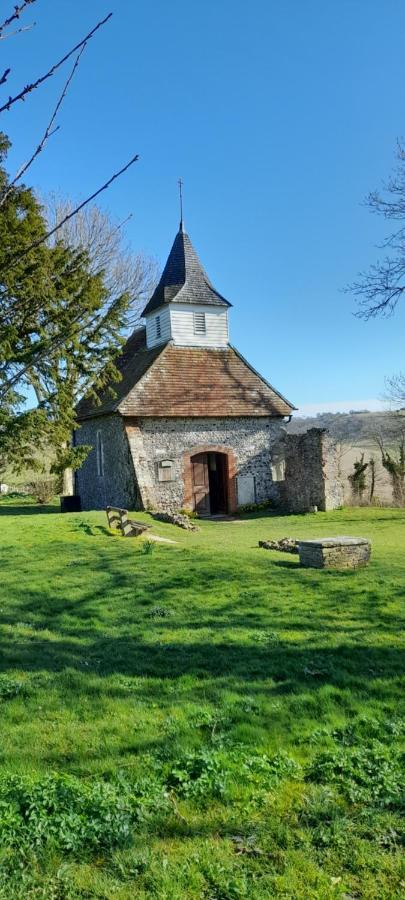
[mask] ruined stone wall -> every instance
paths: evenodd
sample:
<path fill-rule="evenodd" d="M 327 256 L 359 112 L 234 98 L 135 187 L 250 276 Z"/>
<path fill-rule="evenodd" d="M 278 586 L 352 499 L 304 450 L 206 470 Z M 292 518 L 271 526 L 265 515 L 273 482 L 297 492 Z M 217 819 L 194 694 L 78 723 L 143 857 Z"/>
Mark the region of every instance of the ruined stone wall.
<path fill-rule="evenodd" d="M 181 509 L 185 502 L 184 455 L 187 451 L 200 447 L 219 446 L 232 450 L 235 457 L 237 475 L 251 475 L 255 476 L 256 498 L 257 503 L 270 499 L 279 500 L 278 486 L 272 481 L 271 466 L 271 447 L 280 439 L 282 420 L 260 417 L 218 418 L 154 418 L 126 419 L 126 428 L 133 461 L 137 476 L 143 506 L 163 510 Z M 172 481 L 160 482 L 158 478 L 158 463 L 163 459 L 173 460 Z"/>
<path fill-rule="evenodd" d="M 324 511 L 334 509 L 343 505 L 343 485 L 340 477 L 338 453 L 326 431 L 322 429 L 313 428 L 302 434 L 285 434 L 283 441 L 285 460 L 285 478 L 282 503 L 288 511 L 296 513 L 306 512 L 315 506 L 320 510 Z"/>
<path fill-rule="evenodd" d="M 76 493 L 80 494 L 83 509 L 104 509 L 108 504 L 129 509 L 139 508 L 139 494 L 131 455 L 122 417 L 114 414 L 84 421 L 75 434 L 76 445 L 91 445 L 92 449 L 82 467 L 76 474 Z M 103 475 L 98 475 L 96 446 L 98 430 L 101 434 L 103 458 Z"/>

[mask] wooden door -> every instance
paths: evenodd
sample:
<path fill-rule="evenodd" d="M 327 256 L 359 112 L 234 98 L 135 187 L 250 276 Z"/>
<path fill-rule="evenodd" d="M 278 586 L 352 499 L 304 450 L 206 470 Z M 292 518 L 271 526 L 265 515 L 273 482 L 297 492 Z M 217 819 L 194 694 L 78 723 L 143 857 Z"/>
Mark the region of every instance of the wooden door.
<path fill-rule="evenodd" d="M 193 487 L 194 509 L 201 515 L 210 515 L 209 478 L 208 461 L 206 452 L 194 455 L 191 460 L 192 466 Z"/>

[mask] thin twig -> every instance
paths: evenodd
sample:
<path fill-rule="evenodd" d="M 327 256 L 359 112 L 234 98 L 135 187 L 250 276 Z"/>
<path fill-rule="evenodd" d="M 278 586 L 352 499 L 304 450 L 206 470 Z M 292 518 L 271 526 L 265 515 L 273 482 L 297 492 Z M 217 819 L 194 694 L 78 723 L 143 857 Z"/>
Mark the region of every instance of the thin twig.
<path fill-rule="evenodd" d="M 18 94 L 13 97 L 9 97 L 8 101 L 0 107 L 0 113 L 10 109 L 13 104 L 20 100 L 24 100 L 26 95 L 36 89 L 49 78 L 75 53 L 94 36 L 95 33 L 113 16 L 110 12 L 103 20 L 99 21 L 93 29 L 74 47 L 67 53 L 42 76 L 35 81 L 25 86 Z"/>
<path fill-rule="evenodd" d="M 36 26 L 36 22 L 32 22 L 31 24 L 23 26 L 13 31 L 0 36 L 0 41 L 3 41 L 11 37 L 13 37 L 23 32 L 26 32 L 31 30 Z"/>
<path fill-rule="evenodd" d="M 0 80 L 0 85 L 4 84 L 7 80 L 8 76 L 10 73 L 11 69 L 9 68 L 7 68 L 4 72 Z"/>
<path fill-rule="evenodd" d="M 30 252 L 44 243 L 64 225 L 88 204 L 92 201 L 104 191 L 109 188 L 114 181 L 123 174 L 139 159 L 139 154 L 132 157 L 128 163 L 117 172 L 110 177 L 106 183 L 72 210 L 49 231 L 44 235 L 26 247 L 20 253 L 8 258 L 0 269 L 4 269 L 8 270 L 13 267 Z"/>
<path fill-rule="evenodd" d="M 0 200 L 0 207 L 2 206 L 11 192 L 13 187 L 21 178 L 43 150 L 48 139 L 52 135 L 57 131 L 59 126 L 53 130 L 54 122 L 62 104 L 65 98 L 71 82 L 74 76 L 79 64 L 81 56 L 87 46 L 85 42 L 80 49 L 72 69 L 66 81 L 45 131 L 37 147 L 27 162 L 19 169 L 14 178 L 10 183 Z"/>
<path fill-rule="evenodd" d="M 7 28 L 15 21 L 19 19 L 21 14 L 27 6 L 31 5 L 37 1 L 35 0 L 25 0 L 18 6 L 17 4 L 14 8 L 14 12 L 0 25 L 0 35 Z"/>

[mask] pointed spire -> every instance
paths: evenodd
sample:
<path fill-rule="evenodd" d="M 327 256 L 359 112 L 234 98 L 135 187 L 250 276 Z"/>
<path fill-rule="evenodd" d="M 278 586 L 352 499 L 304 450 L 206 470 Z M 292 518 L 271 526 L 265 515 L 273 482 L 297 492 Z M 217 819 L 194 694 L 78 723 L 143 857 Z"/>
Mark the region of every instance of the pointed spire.
<path fill-rule="evenodd" d="M 179 178 L 178 183 L 179 189 L 180 211 L 180 223 L 179 230 L 182 234 L 184 232 L 183 213 L 183 196 L 182 194 L 183 182 L 181 178 Z"/>
<path fill-rule="evenodd" d="M 203 268 L 189 237 L 183 228 L 182 209 L 180 227 L 173 244 L 159 282 L 152 296 L 141 315 L 145 315 L 157 309 L 164 304 L 173 302 L 195 304 L 206 304 L 218 306 L 232 306 L 229 302 L 215 290 Z"/>

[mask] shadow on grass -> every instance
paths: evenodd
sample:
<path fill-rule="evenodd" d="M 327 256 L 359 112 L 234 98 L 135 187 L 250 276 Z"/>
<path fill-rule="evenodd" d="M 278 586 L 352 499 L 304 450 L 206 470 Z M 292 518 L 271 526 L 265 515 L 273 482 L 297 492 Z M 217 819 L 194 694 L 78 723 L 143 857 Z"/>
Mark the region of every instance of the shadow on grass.
<path fill-rule="evenodd" d="M 0 516 L 33 516 L 51 513 L 55 514 L 60 513 L 60 507 L 57 505 L 45 505 L 25 504 L 17 505 L 9 504 L 11 505 L 3 504 L 0 500 Z"/>
<path fill-rule="evenodd" d="M 151 686 L 147 680 L 173 681 L 193 675 L 202 686 L 219 694 L 228 683 L 236 693 L 307 694 L 325 685 L 390 698 L 399 694 L 395 681 L 402 673 L 403 654 L 385 639 L 390 625 L 394 643 L 395 627 L 383 604 L 401 597 L 403 589 L 394 583 L 390 566 L 379 566 L 378 577 L 383 581 L 385 594 L 375 590 L 371 570 L 337 573 L 300 569 L 295 560 L 269 560 L 270 554 L 250 560 L 218 555 L 214 564 L 211 553 L 171 552 L 158 548 L 150 561 L 144 554 L 115 550 L 113 541 L 97 548 L 86 542 L 60 545 L 50 566 L 48 544 L 36 547 L 36 562 L 41 583 L 32 584 L 31 569 L 17 573 L 15 560 L 4 560 L 3 580 L 10 576 L 8 594 L 1 611 L 2 623 L 9 629 L 0 635 L 0 668 L 59 674 L 68 671 L 80 674 L 78 691 L 95 690 L 90 681 L 117 674 L 143 680 L 136 692 L 147 699 Z M 169 609 L 169 618 L 155 619 L 147 617 L 152 607 Z M 272 630 L 300 631 L 299 641 L 270 634 Z M 95 527 L 104 535 L 108 529 L 83 523 L 80 528 L 84 535 Z M 109 684 L 99 688 L 109 693 Z"/>

